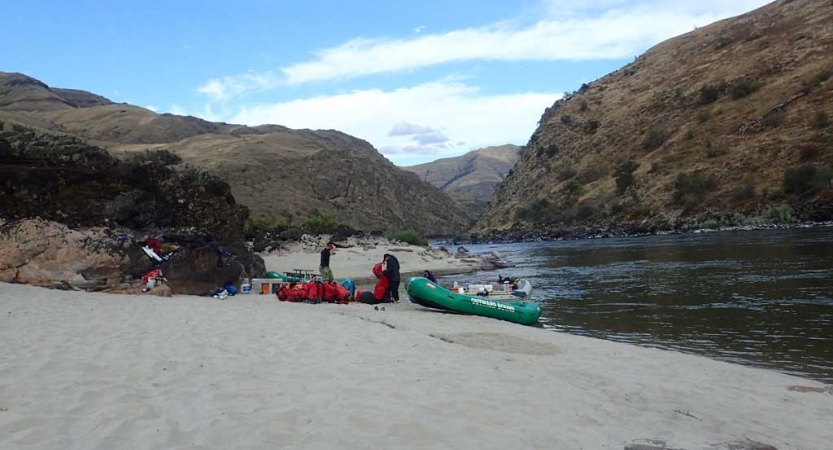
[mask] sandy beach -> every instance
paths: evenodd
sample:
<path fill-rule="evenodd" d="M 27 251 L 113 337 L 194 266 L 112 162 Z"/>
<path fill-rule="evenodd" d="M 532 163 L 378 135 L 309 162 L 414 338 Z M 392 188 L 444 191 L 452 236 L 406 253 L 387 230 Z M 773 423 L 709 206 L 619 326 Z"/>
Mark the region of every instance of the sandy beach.
<path fill-rule="evenodd" d="M 833 398 L 827 386 L 809 380 L 678 353 L 614 343 L 476 317 L 439 313 L 407 303 L 386 306 L 385 312 L 368 305 L 316 305 L 279 303 L 269 296 L 241 296 L 225 301 L 194 297 L 159 298 L 59 291 L 0 283 L 0 449 L 119 449 L 416 448 L 449 449 L 471 448 L 622 449 L 628 445 L 659 440 L 676 449 L 711 449 L 723 442 L 754 440 L 783 449 L 824 450 L 833 440 Z"/>
<path fill-rule="evenodd" d="M 356 246 L 348 248 L 337 248 L 331 259 L 331 266 L 336 278 L 351 278 L 360 283 L 372 282 L 376 280 L 371 271 L 375 264 L 382 261 L 385 253 L 393 254 L 399 259 L 403 279 L 408 276 L 422 275 L 424 270 L 429 270 L 438 275 L 451 274 L 462 274 L 476 271 L 484 267 L 484 261 L 479 258 L 458 258 L 437 250 L 429 250 L 423 247 L 404 244 L 388 244 L 390 245 Z M 280 251 L 262 255 L 268 270 L 287 272 L 296 269 L 312 270 L 318 274 L 321 247 L 305 249 L 297 242 Z"/>

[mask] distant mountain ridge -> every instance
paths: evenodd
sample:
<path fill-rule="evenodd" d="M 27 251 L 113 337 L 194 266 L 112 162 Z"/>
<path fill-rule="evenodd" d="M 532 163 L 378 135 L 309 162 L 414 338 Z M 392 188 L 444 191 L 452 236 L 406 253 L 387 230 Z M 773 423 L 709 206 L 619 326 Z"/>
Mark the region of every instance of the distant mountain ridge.
<path fill-rule="evenodd" d="M 63 133 L 78 137 L 116 154 L 166 148 L 179 155 L 185 163 L 208 170 L 228 182 L 237 201 L 251 209 L 252 215 L 299 224 L 314 214 L 332 214 L 339 222 L 357 229 L 386 231 L 413 230 L 430 235 L 449 235 L 462 232 L 469 224 L 469 215 L 446 194 L 419 179 L 416 175 L 396 167 L 367 142 L 337 131 L 327 130 L 294 130 L 278 125 L 249 126 L 210 122 L 195 117 L 161 114 L 129 104 L 118 104 L 98 95 L 78 90 L 52 88 L 40 81 L 22 74 L 0 72 L 0 121 L 25 125 L 53 133 Z"/>
<path fill-rule="evenodd" d="M 467 208 L 474 215 L 478 215 L 484 212 L 494 195 L 495 188 L 512 169 L 520 157 L 523 148 L 512 144 L 485 148 L 472 151 L 458 157 L 444 158 L 428 163 L 402 168 L 417 174 L 423 180 L 441 189 Z"/>

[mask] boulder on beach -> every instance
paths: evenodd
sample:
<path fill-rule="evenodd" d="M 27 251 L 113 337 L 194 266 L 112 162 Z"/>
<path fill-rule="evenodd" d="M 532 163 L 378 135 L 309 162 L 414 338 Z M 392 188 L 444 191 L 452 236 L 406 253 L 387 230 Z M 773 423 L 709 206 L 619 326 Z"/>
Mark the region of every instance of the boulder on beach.
<path fill-rule="evenodd" d="M 129 234 L 104 228 L 72 229 L 59 223 L 37 219 L 30 219 L 6 225 L 0 231 L 0 281 L 42 286 L 136 294 L 141 292 L 139 281 L 143 275 L 154 269 L 154 265 L 141 249 L 143 241 L 132 241 Z M 175 294 L 205 295 L 227 282 L 238 283 L 243 279 L 264 276 L 265 267 L 262 259 L 242 248 L 226 248 L 207 235 L 172 235 L 170 245 L 176 248 L 171 258 L 160 265 L 163 275 L 168 281 L 167 293 L 152 293 L 163 296 Z"/>
<path fill-rule="evenodd" d="M 122 268 L 128 260 L 119 237 L 115 232 L 105 229 L 93 229 L 82 231 L 73 230 L 64 225 L 38 219 L 31 219 L 8 225 L 0 233 L 0 281 L 30 284 L 49 287 L 64 281 L 70 285 L 91 282 L 102 285 L 122 283 Z"/>

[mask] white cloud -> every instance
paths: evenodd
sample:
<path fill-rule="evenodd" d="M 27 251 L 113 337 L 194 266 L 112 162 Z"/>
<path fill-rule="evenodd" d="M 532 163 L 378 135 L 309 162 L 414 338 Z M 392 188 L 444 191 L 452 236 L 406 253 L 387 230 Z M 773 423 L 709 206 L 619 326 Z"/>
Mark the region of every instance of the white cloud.
<path fill-rule="evenodd" d="M 503 95 L 484 95 L 475 87 L 460 83 L 446 82 L 434 82 L 388 91 L 376 89 L 355 91 L 338 95 L 314 97 L 273 104 L 243 106 L 238 114 L 225 118 L 231 122 L 252 125 L 275 123 L 295 128 L 336 129 L 367 140 L 396 162 L 397 155 L 415 154 L 454 155 L 477 147 L 509 143 L 525 144 L 533 131 L 543 111 L 559 98 L 561 94 L 541 92 L 516 93 Z M 436 124 L 442 131 L 418 125 L 407 130 L 402 124 Z M 390 133 L 395 130 L 422 132 L 406 134 Z M 414 139 L 425 136 L 424 141 Z"/>
<path fill-rule="evenodd" d="M 724 18 L 739 14 L 766 4 L 770 0 L 699 0 L 695 2 L 683 0 L 542 0 L 545 12 L 543 20 L 525 25 L 510 21 L 434 34 L 423 34 L 424 25 L 414 29 L 415 36 L 404 38 L 353 39 L 336 46 L 315 51 L 313 59 L 292 64 L 276 71 L 254 72 L 211 79 L 197 90 L 216 101 L 227 101 L 236 96 L 267 90 L 285 84 L 297 84 L 335 79 L 347 79 L 376 74 L 404 71 L 453 62 L 481 60 L 488 61 L 523 61 L 592 60 L 634 57 L 648 47 L 663 40 Z"/>
<path fill-rule="evenodd" d="M 176 115 L 187 115 L 187 114 L 184 108 L 177 104 L 172 104 L 168 109 L 168 113 Z"/>
<path fill-rule="evenodd" d="M 700 0 L 696 1 L 686 0 L 543 0 L 549 15 L 558 16 L 596 13 L 600 11 L 623 10 L 652 10 L 663 9 L 693 16 L 700 15 L 714 15 L 726 17 L 743 13 L 772 2 L 774 0 L 734 0 L 730 2 L 723 0 Z"/>
<path fill-rule="evenodd" d="M 431 133 L 427 133 L 415 135 L 412 139 L 415 142 L 420 145 L 443 144 L 451 140 L 441 132 L 433 132 Z"/>
<path fill-rule="evenodd" d="M 144 107 L 144 108 L 153 112 L 158 112 L 158 108 L 156 106 L 150 105 L 148 105 Z"/>
<path fill-rule="evenodd" d="M 408 136 L 422 134 L 432 133 L 437 131 L 429 127 L 419 125 L 406 122 L 402 122 L 394 125 L 388 133 L 388 136 Z"/>
<path fill-rule="evenodd" d="M 220 78 L 215 78 L 210 80 L 198 88 L 198 92 L 205 94 L 215 101 L 226 101 L 232 98 L 254 91 L 263 91 L 273 88 L 281 83 L 280 77 L 272 73 L 253 73 L 249 73 L 233 76 L 227 76 Z"/>
<path fill-rule="evenodd" d="M 508 21 L 482 27 L 462 29 L 440 34 L 423 34 L 418 37 L 403 39 L 353 39 L 338 46 L 317 51 L 314 60 L 294 64 L 282 69 L 288 83 L 294 84 L 408 70 L 457 61 L 486 60 L 514 61 L 535 60 L 588 60 L 632 57 L 646 47 L 668 38 L 691 30 L 695 24 L 703 25 L 767 4 L 768 0 L 736 0 L 731 2 L 708 0 L 693 2 L 681 0 L 664 1 L 648 0 L 625 2 L 621 0 L 597 0 L 589 2 L 548 0 L 551 15 L 546 19 L 528 26 L 519 26 Z"/>

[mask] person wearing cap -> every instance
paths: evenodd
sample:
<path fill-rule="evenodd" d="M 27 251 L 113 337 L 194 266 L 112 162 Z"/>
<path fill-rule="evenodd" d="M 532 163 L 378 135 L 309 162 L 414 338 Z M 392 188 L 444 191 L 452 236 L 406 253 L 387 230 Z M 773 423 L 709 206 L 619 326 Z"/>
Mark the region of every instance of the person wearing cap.
<path fill-rule="evenodd" d="M 320 264 L 319 268 L 321 275 L 323 281 L 334 281 L 334 276 L 332 270 L 330 266 L 330 257 L 332 253 L 336 253 L 333 251 L 334 247 L 334 242 L 327 242 L 325 249 L 321 250 Z"/>
<path fill-rule="evenodd" d="M 389 282 L 388 296 L 394 302 L 399 302 L 399 286 L 401 281 L 400 274 L 400 268 L 398 259 L 394 256 L 390 254 L 384 254 L 383 259 L 385 266 L 385 270 L 383 270 L 383 274 L 388 278 Z"/>

